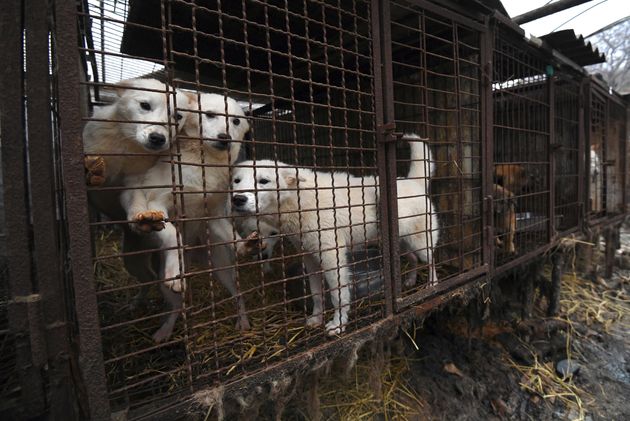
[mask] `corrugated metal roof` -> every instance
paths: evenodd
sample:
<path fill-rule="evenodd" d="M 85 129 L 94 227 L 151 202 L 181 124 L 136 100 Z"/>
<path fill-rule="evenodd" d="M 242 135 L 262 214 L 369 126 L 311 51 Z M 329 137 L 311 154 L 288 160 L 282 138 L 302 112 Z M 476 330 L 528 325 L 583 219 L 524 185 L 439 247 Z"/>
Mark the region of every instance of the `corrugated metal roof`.
<path fill-rule="evenodd" d="M 582 35 L 577 36 L 573 29 L 569 29 L 550 33 L 541 37 L 539 37 L 551 47 L 581 66 L 585 66 L 605 62 L 605 55 L 592 45 L 591 42 L 586 42 Z"/>

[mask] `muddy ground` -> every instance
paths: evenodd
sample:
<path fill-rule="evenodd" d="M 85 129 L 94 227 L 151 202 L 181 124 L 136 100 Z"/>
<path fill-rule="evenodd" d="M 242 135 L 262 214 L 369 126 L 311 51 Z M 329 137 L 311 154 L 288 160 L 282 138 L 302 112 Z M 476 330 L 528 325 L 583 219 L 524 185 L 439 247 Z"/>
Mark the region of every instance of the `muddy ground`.
<path fill-rule="evenodd" d="M 538 299 L 531 319 L 524 321 L 517 302 L 502 305 L 500 317 L 489 317 L 481 324 L 471 322 L 470 310 L 440 312 L 426 320 L 422 329 L 403 335 L 403 352 L 392 352 L 392 360 L 402 357 L 408 366 L 400 374 L 404 392 L 395 387 L 380 392 L 383 410 L 363 409 L 363 416 L 357 411 L 349 411 L 352 400 L 332 399 L 320 391 L 323 419 L 491 420 L 630 420 L 630 326 L 627 316 L 630 312 L 629 291 L 630 270 L 617 269 L 611 280 L 586 280 L 568 267 L 563 284 L 560 315 L 556 318 L 546 318 L 546 298 Z M 564 378 L 555 372 L 557 363 L 568 358 L 578 371 L 569 378 Z M 401 403 L 397 409 L 386 402 L 389 398 Z M 355 380 L 345 384 L 349 388 L 360 388 Z M 388 395 L 405 395 L 396 400 Z"/>

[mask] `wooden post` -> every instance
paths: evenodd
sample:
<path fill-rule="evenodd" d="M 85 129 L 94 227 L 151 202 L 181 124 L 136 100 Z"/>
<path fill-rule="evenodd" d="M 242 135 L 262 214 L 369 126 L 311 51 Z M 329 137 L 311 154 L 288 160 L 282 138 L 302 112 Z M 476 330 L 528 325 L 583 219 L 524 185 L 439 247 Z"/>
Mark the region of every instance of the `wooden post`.
<path fill-rule="evenodd" d="M 547 315 L 550 317 L 557 316 L 560 308 L 560 292 L 561 284 L 564 268 L 564 255 L 561 249 L 559 247 L 551 256 L 552 263 L 551 286 L 549 297 L 549 305 L 547 311 Z"/>

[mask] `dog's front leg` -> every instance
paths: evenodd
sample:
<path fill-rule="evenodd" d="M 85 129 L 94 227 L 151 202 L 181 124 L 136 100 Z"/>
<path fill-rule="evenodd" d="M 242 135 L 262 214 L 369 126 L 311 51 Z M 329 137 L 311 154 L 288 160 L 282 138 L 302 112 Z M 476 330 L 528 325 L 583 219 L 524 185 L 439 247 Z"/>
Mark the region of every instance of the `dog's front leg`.
<path fill-rule="evenodd" d="M 180 271 L 180 249 L 178 246 L 178 234 L 176 228 L 172 223 L 168 222 L 163 230 L 155 233 L 159 240 L 159 245 L 162 250 L 163 256 L 162 263 L 163 267 L 162 274 L 166 286 L 175 292 L 180 293 L 184 291 L 186 286 L 184 277 L 180 277 L 180 273 L 185 270 Z M 183 257 L 181 261 L 183 262 Z"/>
<path fill-rule="evenodd" d="M 237 286 L 235 264 L 236 260 L 235 249 L 231 243 L 235 241 L 232 226 L 226 219 L 220 219 L 210 222 L 212 225 L 208 231 L 210 243 L 225 243 L 209 247 L 209 258 L 211 265 L 214 270 L 213 274 L 237 301 L 237 305 L 238 319 L 236 325 L 237 329 L 245 330 L 249 330 L 250 326 L 248 318 L 244 299 Z"/>
<path fill-rule="evenodd" d="M 183 298 L 183 294 L 171 291 L 166 285 L 162 284 L 160 286 L 163 296 L 169 307 L 169 313 L 163 325 L 153 334 L 153 339 L 157 344 L 170 338 L 174 329 L 175 324 L 182 308 Z"/>
<path fill-rule="evenodd" d="M 331 300 L 334 310 L 333 319 L 327 323 L 325 329 L 329 335 L 336 335 L 344 332 L 348 322 L 348 313 L 350 309 L 350 293 L 348 285 L 350 281 L 350 272 L 347 264 L 346 249 L 334 250 L 335 241 L 331 244 L 323 243 L 322 247 L 329 250 L 322 252 L 321 259 L 325 277 L 331 296 Z"/>
<path fill-rule="evenodd" d="M 150 209 L 146 196 L 142 189 L 133 188 L 123 191 L 120 196 L 121 205 L 126 212 L 128 221 L 131 221 L 129 225 L 132 230 L 139 233 L 144 233 L 163 230 L 165 226 L 166 213 L 162 210 L 158 210 Z M 141 180 L 136 177 L 126 179 L 125 185 L 136 187 L 140 184 Z"/>
<path fill-rule="evenodd" d="M 308 270 L 310 292 L 312 297 L 313 305 L 312 315 L 307 318 L 306 324 L 310 327 L 315 327 L 321 325 L 323 321 L 323 299 L 322 280 L 323 282 L 322 273 L 322 268 L 317 259 L 309 254 L 304 257 L 304 262 L 307 272 Z"/>

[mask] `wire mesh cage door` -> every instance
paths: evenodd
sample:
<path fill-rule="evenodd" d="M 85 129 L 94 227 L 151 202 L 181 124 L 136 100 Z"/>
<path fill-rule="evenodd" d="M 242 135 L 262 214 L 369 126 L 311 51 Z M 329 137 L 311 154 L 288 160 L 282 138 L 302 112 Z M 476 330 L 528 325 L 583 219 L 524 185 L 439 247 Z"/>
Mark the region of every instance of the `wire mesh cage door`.
<path fill-rule="evenodd" d="M 587 152 L 588 172 L 587 170 L 588 188 L 588 217 L 591 219 L 596 219 L 604 217 L 607 212 L 607 194 L 606 190 L 607 186 L 606 151 L 608 135 L 607 112 L 608 107 L 607 94 L 598 86 L 596 82 L 591 81 L 590 86 L 589 114 L 588 118 L 589 126 L 589 148 Z"/>
<path fill-rule="evenodd" d="M 624 200 L 623 195 L 624 177 L 626 129 L 627 121 L 626 108 L 623 102 L 614 94 L 610 94 L 608 101 L 608 131 L 606 153 L 606 180 L 607 184 L 606 188 L 607 196 L 606 200 L 608 213 L 612 215 L 617 215 L 624 212 Z"/>
<path fill-rule="evenodd" d="M 397 189 L 396 217 L 399 253 L 392 257 L 400 261 L 400 275 L 394 279 L 394 296 L 397 309 L 402 309 L 455 285 L 482 275 L 488 270 L 483 251 L 483 230 L 482 121 L 481 113 L 483 94 L 481 65 L 486 28 L 481 23 L 425 2 L 389 2 L 388 43 L 386 63 L 392 77 L 389 108 L 398 134 L 396 148 Z"/>
<path fill-rule="evenodd" d="M 580 190 L 582 184 L 580 175 L 581 171 L 580 161 L 583 151 L 581 144 L 584 140 L 584 124 L 581 120 L 582 92 L 581 76 L 574 76 L 569 73 L 560 72 L 554 78 L 554 136 L 552 150 L 554 154 L 555 188 L 554 196 L 555 218 L 555 228 L 557 232 L 566 233 L 579 228 L 583 210 L 582 205 L 582 199 L 583 195 Z"/>
<path fill-rule="evenodd" d="M 550 183 L 551 158 L 550 149 L 551 131 L 551 82 L 548 74 L 552 69 L 547 66 L 542 52 L 528 45 L 526 41 L 510 29 L 498 25 L 495 35 L 493 66 L 493 103 L 494 125 L 493 153 L 494 157 L 494 204 L 495 266 L 500 267 L 526 254 L 537 253 L 550 241 L 551 231 L 552 201 Z"/>
<path fill-rule="evenodd" d="M 122 411 L 130 418 L 171 411 L 211 386 L 234 387 L 241 381 L 262 379 L 277 366 L 299 363 L 317 353 L 349 345 L 348 336 L 364 332 L 391 313 L 388 240 L 381 237 L 387 230 L 387 202 L 381 199 L 393 174 L 386 169 L 383 142 L 377 142 L 377 127 L 382 121 L 381 81 L 373 65 L 380 66 L 379 46 L 374 40 L 381 20 L 371 1 L 235 2 L 118 1 L 91 2 L 78 15 L 85 44 L 79 48 L 84 63 L 86 108 L 83 141 L 87 157 L 97 158 L 135 177 L 105 181 L 87 188 L 95 211 L 90 226 L 95 246 L 94 273 L 107 386 L 105 396 L 114 412 Z M 129 127 L 139 123 L 147 136 L 129 137 L 146 145 L 112 152 L 94 140 L 95 129 Z M 266 247 L 251 253 L 238 254 L 251 246 L 251 235 Z M 120 197 L 115 210 L 102 202 L 113 193 Z M 147 200 L 145 208 L 130 206 L 138 196 Z M 127 103 L 137 116 L 121 118 Z M 104 180 L 89 167 L 90 182 Z"/>

